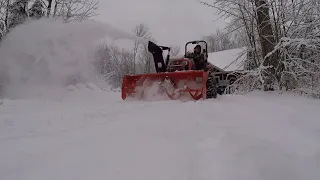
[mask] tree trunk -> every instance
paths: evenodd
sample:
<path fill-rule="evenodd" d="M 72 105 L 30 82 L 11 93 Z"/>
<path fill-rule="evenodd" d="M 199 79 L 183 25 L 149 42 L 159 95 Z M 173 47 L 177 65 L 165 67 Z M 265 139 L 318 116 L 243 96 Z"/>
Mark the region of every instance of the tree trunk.
<path fill-rule="evenodd" d="M 10 1 L 11 0 L 7 0 L 6 8 L 5 21 L 5 25 L 7 30 L 8 30 L 8 26 L 9 22 L 8 21 L 9 15 Z"/>
<path fill-rule="evenodd" d="M 47 17 L 51 16 L 50 15 L 52 4 L 53 0 L 48 0 L 47 13 Z"/>
<path fill-rule="evenodd" d="M 255 0 L 255 5 L 257 8 L 257 20 L 259 36 L 262 50 L 263 57 L 265 58 L 267 54 L 271 52 L 274 48 L 275 44 L 275 40 L 272 28 L 269 12 L 269 7 L 266 0 Z M 276 74 L 276 68 L 278 67 L 278 63 L 277 59 L 275 55 L 272 55 L 267 58 L 263 61 L 263 65 L 266 66 L 272 66 L 272 68 L 269 68 L 267 72 L 264 74 L 266 78 L 265 81 L 265 85 L 267 85 L 268 86 L 266 90 L 270 90 L 270 87 L 273 81 L 272 80 L 271 76 L 275 76 Z"/>
<path fill-rule="evenodd" d="M 53 17 L 55 17 L 57 12 L 58 3 L 59 2 L 55 1 L 54 12 L 53 13 Z"/>

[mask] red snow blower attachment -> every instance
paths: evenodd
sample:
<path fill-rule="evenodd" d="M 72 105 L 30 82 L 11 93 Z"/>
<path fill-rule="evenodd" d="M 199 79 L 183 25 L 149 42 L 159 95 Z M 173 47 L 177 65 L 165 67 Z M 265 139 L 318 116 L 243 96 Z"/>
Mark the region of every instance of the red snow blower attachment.
<path fill-rule="evenodd" d="M 164 95 L 173 100 L 179 99 L 182 96 L 188 96 L 195 100 L 213 98 L 217 98 L 217 86 L 215 78 L 211 73 L 207 71 L 207 45 L 205 41 L 194 41 L 188 42 L 185 46 L 185 56 L 181 58 L 170 59 L 170 47 L 159 46 L 149 41 L 148 46 L 148 50 L 152 53 L 154 61 L 156 73 L 152 73 L 132 75 L 126 75 L 123 77 L 122 88 L 122 99 L 124 100 L 128 97 L 143 99 L 160 95 Z M 203 57 L 202 61 L 192 54 L 187 57 L 187 44 L 197 44 L 200 42 L 205 42 L 206 48 L 201 56 Z M 165 62 L 163 56 L 163 50 L 168 50 L 168 54 Z M 198 57 L 200 57 L 200 53 L 198 53 Z"/>

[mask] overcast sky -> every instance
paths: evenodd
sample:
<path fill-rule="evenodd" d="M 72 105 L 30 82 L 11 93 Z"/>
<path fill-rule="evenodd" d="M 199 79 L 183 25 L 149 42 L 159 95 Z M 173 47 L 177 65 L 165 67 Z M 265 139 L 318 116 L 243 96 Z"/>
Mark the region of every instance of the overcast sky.
<path fill-rule="evenodd" d="M 99 16 L 94 19 L 108 23 L 124 30 L 130 32 L 134 26 L 140 23 L 144 23 L 148 25 L 152 34 L 160 45 L 177 45 L 184 46 L 185 42 L 198 39 L 205 35 L 215 32 L 216 28 L 224 28 L 224 19 L 216 20 L 218 16 L 215 13 L 215 9 L 202 5 L 195 0 L 100 0 L 99 9 Z"/>

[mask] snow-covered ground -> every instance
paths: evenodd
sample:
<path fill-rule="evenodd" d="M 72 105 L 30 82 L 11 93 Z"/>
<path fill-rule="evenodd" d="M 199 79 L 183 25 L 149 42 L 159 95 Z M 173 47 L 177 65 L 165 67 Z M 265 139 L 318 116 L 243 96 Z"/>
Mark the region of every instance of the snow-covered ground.
<path fill-rule="evenodd" d="M 194 102 L 168 101 L 122 101 L 118 92 L 107 92 L 99 90 L 81 89 L 75 89 L 59 99 L 27 99 L 13 100 L 5 99 L 0 107 L 0 179 L 5 180 L 20 180 L 49 179 L 70 180 L 105 179 L 122 180 L 126 179 L 137 180 L 145 179 L 160 180 L 210 180 L 214 179 L 225 180 L 293 180 L 310 179 L 318 180 L 320 176 L 320 144 L 319 140 L 320 130 L 319 112 L 320 102 L 303 98 L 259 93 L 250 94 L 246 96 L 220 96 L 218 99 Z"/>
<path fill-rule="evenodd" d="M 320 180 L 320 120 L 319 101 L 286 95 L 269 94 L 257 92 L 242 96 L 220 96 L 216 99 L 195 102 L 191 101 L 184 102 L 167 100 L 149 101 L 122 101 L 120 92 L 103 91 L 99 83 L 95 81 L 90 64 L 92 56 L 92 46 L 107 35 L 118 38 L 126 35 L 128 40 L 133 37 L 93 21 L 82 24 L 62 24 L 43 20 L 21 26 L 13 31 L 2 41 L 0 49 L 0 77 L 4 78 L 5 91 L 3 100 L 0 99 L 0 180 L 165 180 Z M 82 77 L 77 85 L 65 87 L 70 77 Z"/>

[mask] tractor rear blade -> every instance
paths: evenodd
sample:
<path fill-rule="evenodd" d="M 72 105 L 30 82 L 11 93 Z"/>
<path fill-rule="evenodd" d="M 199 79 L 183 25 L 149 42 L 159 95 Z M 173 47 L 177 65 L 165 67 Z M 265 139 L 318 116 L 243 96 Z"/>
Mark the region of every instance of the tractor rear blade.
<path fill-rule="evenodd" d="M 122 88 L 122 99 L 124 100 L 128 97 L 136 98 L 141 99 L 145 99 L 147 95 L 147 90 L 156 86 L 157 86 L 156 91 L 152 93 L 159 94 L 163 94 L 170 98 L 174 100 L 178 99 L 182 96 L 188 96 L 195 100 L 204 99 L 206 98 L 206 83 L 208 76 L 208 72 L 200 71 L 180 71 L 176 72 L 172 72 L 154 73 L 146 74 L 130 75 L 126 75 L 123 77 Z"/>

